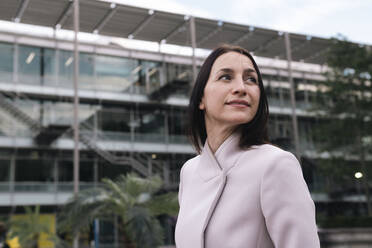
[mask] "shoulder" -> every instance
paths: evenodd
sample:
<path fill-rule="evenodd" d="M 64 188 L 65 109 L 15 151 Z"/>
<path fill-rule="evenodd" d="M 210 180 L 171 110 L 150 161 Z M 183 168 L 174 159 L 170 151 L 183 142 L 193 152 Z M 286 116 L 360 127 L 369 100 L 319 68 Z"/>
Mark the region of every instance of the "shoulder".
<path fill-rule="evenodd" d="M 194 170 L 197 165 L 200 158 L 200 155 L 198 155 L 196 156 L 192 158 L 191 158 L 184 163 L 181 169 L 181 175 L 185 173 L 187 173 Z"/>
<path fill-rule="evenodd" d="M 263 175 L 266 179 L 266 177 L 273 177 L 276 181 L 279 178 L 286 178 L 288 179 L 296 177 L 297 178 L 303 178 L 301 166 L 298 160 L 292 153 L 270 144 L 261 145 L 258 149 L 259 154 L 260 152 L 260 157 L 263 157 L 262 164 L 264 164 L 263 169 Z"/>
<path fill-rule="evenodd" d="M 269 170 L 297 170 L 301 168 L 298 160 L 293 154 L 278 147 L 270 144 L 259 145 L 253 146 L 242 153 L 244 153 L 242 157 L 245 161 L 249 161 L 259 165 L 259 166 L 263 172 Z"/>
<path fill-rule="evenodd" d="M 267 161 L 282 159 L 293 159 L 297 161 L 296 157 L 291 153 L 271 144 L 264 144 L 260 145 L 255 145 L 243 152 L 247 155 L 265 159 Z"/>

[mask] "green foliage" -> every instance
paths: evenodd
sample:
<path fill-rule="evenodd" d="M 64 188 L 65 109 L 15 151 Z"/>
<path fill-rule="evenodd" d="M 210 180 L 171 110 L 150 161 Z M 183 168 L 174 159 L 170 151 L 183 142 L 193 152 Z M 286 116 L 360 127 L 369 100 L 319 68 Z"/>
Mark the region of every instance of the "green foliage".
<path fill-rule="evenodd" d="M 161 190 L 162 182 L 160 177 L 156 176 L 148 178 L 142 178 L 138 177 L 133 174 L 121 175 L 115 182 L 109 179 L 102 179 L 103 186 L 101 187 L 84 190 L 79 193 L 76 198 L 71 198 L 64 207 L 60 216 L 59 226 L 62 231 L 69 231 L 76 233 L 82 230 L 87 229 L 94 219 L 112 219 L 116 215 L 119 219 L 120 229 L 129 239 L 133 243 L 138 247 L 144 248 L 151 247 L 155 247 L 162 244 L 163 236 L 163 232 L 159 222 L 156 217 L 162 214 L 176 215 L 178 208 L 177 197 L 175 193 L 157 194 Z"/>
<path fill-rule="evenodd" d="M 330 193 L 335 190 L 341 189 L 346 186 L 354 184 L 355 177 L 354 179 L 355 168 L 346 161 L 344 159 L 332 157 L 329 159 L 319 161 L 320 165 L 317 169 L 318 175 L 322 177 L 324 182 L 323 189 L 325 192 Z"/>
<path fill-rule="evenodd" d="M 47 234 L 52 241 L 58 242 L 55 234 L 51 232 L 49 224 L 45 223 L 40 220 L 40 206 L 36 206 L 34 212 L 33 212 L 31 207 L 27 206 L 25 208 L 26 216 L 23 218 L 12 218 L 9 223 L 11 228 L 10 229 L 9 238 L 18 237 L 21 247 L 26 248 L 31 248 L 38 247 L 38 240 L 42 233 Z"/>
<path fill-rule="evenodd" d="M 369 138 L 372 138 L 372 86 L 371 82 L 372 70 L 372 52 L 370 48 L 349 42 L 345 39 L 333 39 L 334 43 L 328 53 L 327 64 L 330 70 L 325 74 L 327 80 L 319 83 L 319 87 L 323 89 L 318 95 L 318 106 L 315 107 L 320 113 L 318 127 L 314 132 L 315 140 L 320 142 L 319 151 L 325 151 L 336 150 L 342 148 L 343 155 L 348 154 L 358 154 L 362 147 L 367 152 L 372 152 L 372 145 L 367 142 Z"/>
<path fill-rule="evenodd" d="M 364 192 L 367 197 L 367 206 L 369 215 L 372 215 L 372 207 L 370 203 L 368 171 L 372 164 L 366 159 L 368 154 L 372 154 L 372 85 L 371 81 L 372 71 L 372 52 L 370 48 L 365 46 L 349 42 L 344 38 L 339 39 L 333 39 L 334 44 L 328 52 L 327 63 L 329 69 L 325 75 L 327 80 L 319 83 L 318 104 L 315 108 L 319 112 L 318 122 L 313 131 L 313 137 L 317 144 L 318 152 L 326 152 L 331 158 L 319 160 L 318 172 L 324 175 L 327 192 L 334 190 L 338 190 L 343 184 L 347 183 L 352 185 L 354 179 L 352 177 L 357 167 L 364 175 L 362 179 Z M 350 160 L 358 161 L 351 166 Z M 341 166 L 339 165 L 349 163 L 349 165 Z"/>

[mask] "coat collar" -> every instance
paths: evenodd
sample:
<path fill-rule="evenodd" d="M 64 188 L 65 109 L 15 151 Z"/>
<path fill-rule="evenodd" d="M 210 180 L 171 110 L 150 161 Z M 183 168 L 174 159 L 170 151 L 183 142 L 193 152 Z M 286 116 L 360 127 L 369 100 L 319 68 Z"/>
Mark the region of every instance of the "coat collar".
<path fill-rule="evenodd" d="M 205 182 L 219 175 L 227 173 L 236 163 L 240 155 L 242 150 L 239 145 L 240 134 L 234 133 L 223 142 L 214 154 L 213 153 L 210 148 L 207 139 L 204 145 L 202 152 L 200 155 L 200 161 L 197 169 L 200 175 Z"/>

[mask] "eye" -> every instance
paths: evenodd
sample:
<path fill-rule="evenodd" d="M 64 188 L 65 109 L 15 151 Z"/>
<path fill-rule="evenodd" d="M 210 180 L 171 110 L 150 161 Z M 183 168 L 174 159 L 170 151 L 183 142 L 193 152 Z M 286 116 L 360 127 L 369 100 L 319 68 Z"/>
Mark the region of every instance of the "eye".
<path fill-rule="evenodd" d="M 228 74 L 224 74 L 222 75 L 217 79 L 219 80 L 228 81 L 232 79 L 232 77 Z"/>
<path fill-rule="evenodd" d="M 257 83 L 257 79 L 255 77 L 251 76 L 248 76 L 244 78 L 245 83 L 246 82 L 250 82 Z"/>

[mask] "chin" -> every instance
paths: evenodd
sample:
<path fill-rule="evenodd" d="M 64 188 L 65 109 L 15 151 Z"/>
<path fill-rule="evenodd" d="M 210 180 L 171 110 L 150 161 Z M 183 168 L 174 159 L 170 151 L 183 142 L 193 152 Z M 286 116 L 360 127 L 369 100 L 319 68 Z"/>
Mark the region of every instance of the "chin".
<path fill-rule="evenodd" d="M 245 115 L 243 116 L 238 116 L 231 118 L 231 122 L 233 122 L 238 125 L 248 123 L 254 118 L 252 117 L 253 118 L 249 118 Z"/>
<path fill-rule="evenodd" d="M 252 119 L 236 119 L 229 122 L 235 126 L 239 126 L 240 125 L 249 123 Z"/>

